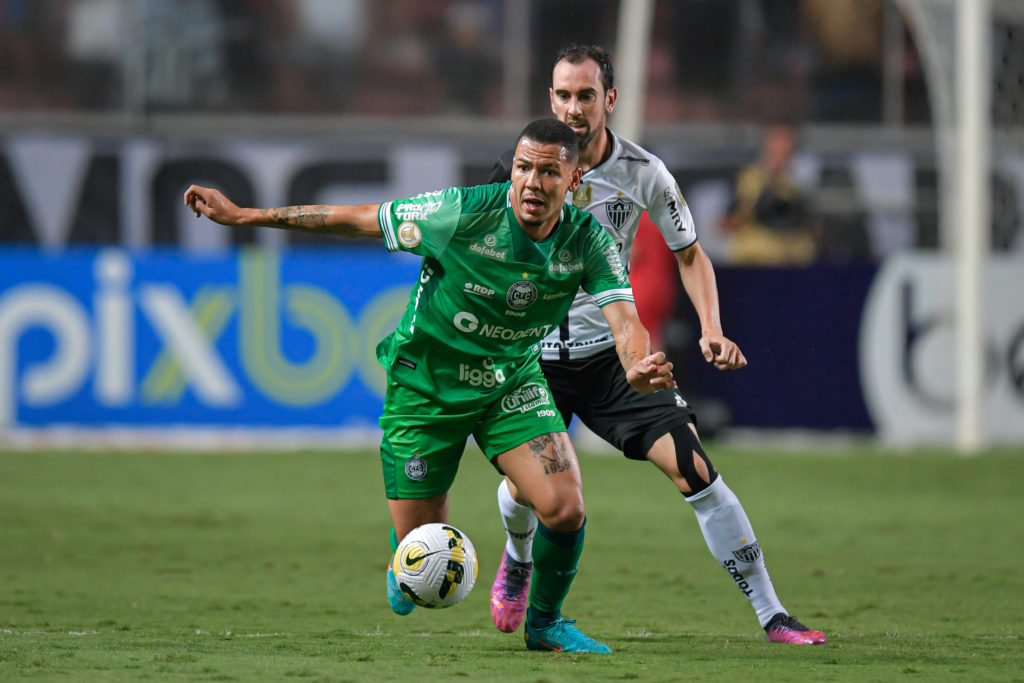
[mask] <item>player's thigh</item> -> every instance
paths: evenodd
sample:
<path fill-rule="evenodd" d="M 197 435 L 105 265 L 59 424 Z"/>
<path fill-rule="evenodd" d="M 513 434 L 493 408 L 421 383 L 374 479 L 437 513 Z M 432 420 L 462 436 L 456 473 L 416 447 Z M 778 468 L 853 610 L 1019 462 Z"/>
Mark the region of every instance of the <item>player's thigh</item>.
<path fill-rule="evenodd" d="M 493 464 L 496 456 L 528 442 L 538 436 L 558 432 L 566 432 L 566 427 L 554 404 L 552 393 L 539 367 L 535 365 L 533 369 L 524 373 L 506 393 L 485 407 L 473 431 L 477 443 L 486 456 Z"/>
<path fill-rule="evenodd" d="M 578 460 L 567 434 L 563 431 L 540 435 L 495 457 L 494 461 L 514 484 L 519 500 L 526 501 L 533 509 L 542 523 L 553 530 L 571 532 L 580 528 L 586 515 Z"/>
<path fill-rule="evenodd" d="M 645 460 L 649 451 L 656 441 L 674 426 L 693 421 L 693 410 L 679 392 L 674 389 L 642 394 L 634 390 L 627 382 L 625 373 L 615 353 L 604 352 L 589 360 L 585 370 L 589 392 L 584 404 L 579 406 L 576 413 L 589 429 L 622 452 L 630 459 Z"/>
<path fill-rule="evenodd" d="M 388 388 L 380 424 L 383 431 L 380 450 L 386 496 L 390 499 L 428 499 L 446 494 L 454 481 L 467 440 L 480 416 L 479 412 L 459 414 L 437 404 L 421 394 L 400 385 L 391 384 Z"/>
<path fill-rule="evenodd" d="M 550 391 L 539 369 L 520 381 L 519 386 L 489 406 L 474 433 L 477 443 L 491 462 L 513 482 L 520 500 L 527 500 L 541 519 L 555 521 L 582 502 L 579 467 L 563 421 L 555 408 Z"/>

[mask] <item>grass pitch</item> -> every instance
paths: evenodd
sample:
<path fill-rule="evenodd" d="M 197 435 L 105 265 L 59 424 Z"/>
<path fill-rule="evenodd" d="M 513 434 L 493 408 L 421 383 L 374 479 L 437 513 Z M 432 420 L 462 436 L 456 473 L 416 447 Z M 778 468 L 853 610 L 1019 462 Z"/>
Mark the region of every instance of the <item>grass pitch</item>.
<path fill-rule="evenodd" d="M 527 652 L 520 634 L 500 634 L 490 624 L 487 595 L 504 539 L 493 501 L 498 478 L 475 449 L 468 452 L 453 493 L 452 522 L 469 534 L 481 555 L 479 583 L 465 602 L 448 610 L 418 610 L 404 618 L 390 613 L 383 593 L 389 525 L 376 452 L 219 454 L 0 452 L 0 679 L 100 681 L 171 680 L 506 680 L 510 681 L 643 680 L 1024 680 L 1024 502 L 1024 450 L 1005 449 L 967 460 L 937 450 L 895 454 L 860 448 L 813 454 L 712 447 L 712 459 L 744 503 L 763 547 L 780 597 L 791 612 L 829 635 L 829 645 L 818 647 L 767 645 L 746 601 L 710 556 L 688 505 L 652 466 L 612 457 L 581 457 L 589 515 L 583 565 L 564 609 L 585 631 L 614 648 L 611 657 Z"/>

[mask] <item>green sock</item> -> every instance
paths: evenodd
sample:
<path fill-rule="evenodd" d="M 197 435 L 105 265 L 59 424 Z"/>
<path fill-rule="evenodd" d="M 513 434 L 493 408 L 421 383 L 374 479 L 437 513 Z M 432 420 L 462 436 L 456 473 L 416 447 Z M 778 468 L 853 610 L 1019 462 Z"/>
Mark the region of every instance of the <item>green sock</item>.
<path fill-rule="evenodd" d="M 533 542 L 533 553 L 534 569 L 529 600 L 531 611 L 544 613 L 554 616 L 560 614 L 561 606 L 569 591 L 577 571 L 580 557 L 583 549 L 585 525 L 575 532 L 564 533 L 551 530 L 541 523 L 538 527 Z"/>
<path fill-rule="evenodd" d="M 392 526 L 389 533 L 389 540 L 392 554 L 394 554 L 397 550 L 399 542 L 397 538 L 396 532 L 394 527 Z"/>

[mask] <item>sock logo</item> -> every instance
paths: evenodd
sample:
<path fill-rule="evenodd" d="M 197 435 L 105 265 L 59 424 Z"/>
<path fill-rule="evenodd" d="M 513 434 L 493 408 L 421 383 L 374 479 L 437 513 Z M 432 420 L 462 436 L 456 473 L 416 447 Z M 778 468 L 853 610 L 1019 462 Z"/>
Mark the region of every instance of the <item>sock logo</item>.
<path fill-rule="evenodd" d="M 732 551 L 733 556 L 738 560 L 747 563 L 751 563 L 757 560 L 761 555 L 761 550 L 757 541 L 756 541 L 737 550 Z"/>
<path fill-rule="evenodd" d="M 735 560 L 727 560 L 721 564 L 729 572 L 739 589 L 748 597 L 753 593 L 753 590 L 738 569 L 737 569 Z"/>
<path fill-rule="evenodd" d="M 522 533 L 512 531 L 506 527 L 506 532 L 511 538 L 523 540 L 530 538 L 534 534 L 534 530 L 532 530 Z"/>

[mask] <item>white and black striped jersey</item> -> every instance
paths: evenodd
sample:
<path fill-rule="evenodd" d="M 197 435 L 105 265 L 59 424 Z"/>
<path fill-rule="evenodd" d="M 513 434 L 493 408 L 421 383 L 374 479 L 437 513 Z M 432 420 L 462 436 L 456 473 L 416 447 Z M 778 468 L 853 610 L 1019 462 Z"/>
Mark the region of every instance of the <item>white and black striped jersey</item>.
<path fill-rule="evenodd" d="M 581 183 L 572 196 L 573 205 L 589 211 L 612 237 L 618 247 L 621 260 L 628 270 L 630 251 L 643 211 L 647 211 L 672 251 L 681 251 L 698 241 L 694 222 L 677 183 L 659 158 L 632 142 L 616 136 L 608 130 L 613 150 L 604 162 L 584 173 Z M 541 342 L 542 358 L 548 360 L 585 358 L 615 345 L 608 323 L 591 296 L 580 289 L 564 322 Z M 501 156 L 491 175 L 491 182 L 502 182 L 510 178 L 514 150 L 509 150 Z"/>

